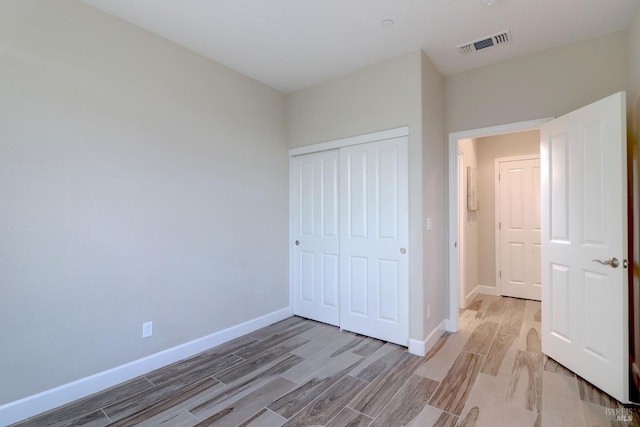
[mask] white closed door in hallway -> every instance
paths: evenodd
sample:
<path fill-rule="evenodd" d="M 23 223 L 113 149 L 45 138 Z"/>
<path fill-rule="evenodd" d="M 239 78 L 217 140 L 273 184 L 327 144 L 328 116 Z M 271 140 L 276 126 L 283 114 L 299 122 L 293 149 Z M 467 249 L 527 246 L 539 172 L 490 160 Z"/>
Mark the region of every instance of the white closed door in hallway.
<path fill-rule="evenodd" d="M 541 246 L 540 235 L 541 223 L 540 200 L 540 164 L 539 155 L 516 158 L 502 158 L 496 160 L 498 174 L 498 196 L 499 270 L 498 275 L 500 295 L 537 300 L 541 300 Z"/>
<path fill-rule="evenodd" d="M 294 245 L 292 251 L 294 314 L 334 325 L 339 325 L 339 192 L 339 150 L 331 150 L 292 158 L 292 216 Z"/>
<path fill-rule="evenodd" d="M 342 328 L 403 345 L 408 343 L 408 175 L 407 137 L 346 147 L 340 151 L 341 180 L 340 235 L 340 323 Z"/>
<path fill-rule="evenodd" d="M 627 260 L 628 252 L 625 93 L 618 93 L 544 124 L 541 129 L 542 245 L 542 351 L 574 372 L 622 402 L 628 402 L 629 367 L 628 362 L 628 279 Z"/>

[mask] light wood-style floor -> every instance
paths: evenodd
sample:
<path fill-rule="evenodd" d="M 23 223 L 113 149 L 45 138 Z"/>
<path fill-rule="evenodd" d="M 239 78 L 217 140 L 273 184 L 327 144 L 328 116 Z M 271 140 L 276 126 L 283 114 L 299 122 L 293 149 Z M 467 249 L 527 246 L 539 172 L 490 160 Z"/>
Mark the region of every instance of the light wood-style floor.
<path fill-rule="evenodd" d="M 300 426 L 317 425 L 340 426 L 514 426 L 615 426 L 638 425 L 638 412 L 623 406 L 542 354 L 540 350 L 540 302 L 481 295 L 460 316 L 461 332 L 443 336 L 426 357 L 413 356 L 402 347 L 346 332 L 320 323 L 294 317 L 105 391 L 17 424 L 21 426 L 132 425 L 157 426 Z"/>

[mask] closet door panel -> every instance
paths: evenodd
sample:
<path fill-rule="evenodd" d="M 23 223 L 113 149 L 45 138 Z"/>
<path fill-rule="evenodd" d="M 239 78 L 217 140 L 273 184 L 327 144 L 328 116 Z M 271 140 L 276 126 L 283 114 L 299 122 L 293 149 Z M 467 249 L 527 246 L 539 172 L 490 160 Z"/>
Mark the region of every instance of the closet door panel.
<path fill-rule="evenodd" d="M 339 195 L 339 150 L 332 150 L 299 156 L 292 158 L 292 205 L 293 237 L 294 243 L 292 251 L 293 277 L 293 302 L 294 314 L 334 325 L 339 325 L 339 217 L 338 213 Z"/>
<path fill-rule="evenodd" d="M 340 219 L 342 226 L 340 236 L 340 257 L 342 266 L 340 284 L 340 325 L 344 329 L 404 345 L 408 344 L 408 175 L 407 137 L 386 140 L 347 147 L 340 149 Z"/>

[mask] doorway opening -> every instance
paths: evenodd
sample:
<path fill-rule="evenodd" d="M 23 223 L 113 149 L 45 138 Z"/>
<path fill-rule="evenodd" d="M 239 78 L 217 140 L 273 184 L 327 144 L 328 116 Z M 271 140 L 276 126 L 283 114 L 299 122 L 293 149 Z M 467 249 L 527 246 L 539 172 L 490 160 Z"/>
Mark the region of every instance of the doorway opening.
<path fill-rule="evenodd" d="M 496 159 L 521 155 L 539 154 L 539 127 L 550 119 L 536 120 L 454 133 L 449 135 L 449 209 L 451 219 L 449 230 L 450 252 L 450 284 L 450 314 L 448 331 L 458 331 L 458 309 L 464 309 L 479 294 L 500 295 L 501 260 L 496 230 L 500 227 L 496 214 L 496 195 L 499 190 L 494 180 Z"/>

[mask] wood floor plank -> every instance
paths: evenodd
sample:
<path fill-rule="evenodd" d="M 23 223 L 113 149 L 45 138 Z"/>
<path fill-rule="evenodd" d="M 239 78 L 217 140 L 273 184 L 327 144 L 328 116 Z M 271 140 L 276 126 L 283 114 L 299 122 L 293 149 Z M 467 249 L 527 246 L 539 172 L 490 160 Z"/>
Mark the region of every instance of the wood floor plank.
<path fill-rule="evenodd" d="M 285 418 L 289 419 L 312 401 L 318 396 L 328 389 L 341 379 L 350 371 L 362 361 L 359 359 L 354 362 L 346 366 L 341 370 L 337 371 L 333 366 L 329 366 L 325 371 L 321 371 L 302 385 L 296 388 L 269 405 L 268 408 Z"/>
<path fill-rule="evenodd" d="M 526 351 L 538 353 L 541 353 L 541 341 L 538 332 L 535 328 L 529 328 L 526 337 Z"/>
<path fill-rule="evenodd" d="M 315 376 L 320 375 L 324 375 L 323 372 L 335 372 L 355 363 L 363 360 L 363 357 L 357 355 L 350 352 L 345 352 L 335 357 L 331 357 L 326 353 L 304 360 L 299 364 L 286 372 L 282 374 L 283 377 L 300 385 L 305 383 Z"/>
<path fill-rule="evenodd" d="M 322 425 L 326 424 L 330 421 L 344 409 L 353 396 L 362 390 L 368 383 L 350 376 L 345 376 L 325 392 L 313 401 L 302 411 L 287 422 L 284 426 L 301 426 Z"/>
<path fill-rule="evenodd" d="M 369 382 L 373 381 L 380 375 L 394 365 L 395 365 L 405 352 L 405 350 L 399 347 L 394 349 L 393 349 L 382 357 L 359 372 L 355 377 L 364 381 Z"/>
<path fill-rule="evenodd" d="M 582 377 L 576 376 L 577 380 L 580 399 L 585 402 L 591 403 L 608 408 L 617 408 L 624 406 L 618 402 L 618 401 L 602 391 L 600 389 L 581 378 Z"/>
<path fill-rule="evenodd" d="M 438 354 L 438 353 L 444 346 L 447 341 L 447 340 L 452 334 L 453 333 L 445 332 L 436 342 L 434 345 L 425 356 L 425 362 L 429 361 L 431 359 Z"/>
<path fill-rule="evenodd" d="M 506 394 L 510 378 L 501 376 L 497 377 L 479 373 L 460 416 L 460 420 L 464 420 L 475 407 L 485 415 L 494 408 L 497 408 L 505 404 L 506 398 Z"/>
<path fill-rule="evenodd" d="M 499 325 L 495 322 L 485 321 L 476 327 L 462 350 L 464 352 L 476 353 L 477 354 L 486 355 L 488 352 L 497 329 Z"/>
<path fill-rule="evenodd" d="M 238 427 L 278 427 L 283 425 L 287 421 L 283 417 L 265 408 L 264 408 L 249 419 L 238 425 Z"/>
<path fill-rule="evenodd" d="M 509 303 L 508 299 L 496 296 L 479 294 L 474 299 L 471 304 L 469 304 L 466 311 L 471 311 L 475 312 L 475 317 L 480 320 L 499 322 L 501 319 Z"/>
<path fill-rule="evenodd" d="M 421 427 L 432 426 L 436 424 L 441 418 L 445 413 L 439 409 L 429 405 L 426 405 L 422 411 L 413 419 L 406 425 L 413 427 Z"/>
<path fill-rule="evenodd" d="M 344 353 L 337 351 L 353 340 L 354 334 L 344 331 L 340 331 L 335 328 L 333 330 L 323 328 L 318 330 L 318 334 L 312 333 L 313 330 L 300 334 L 300 337 L 311 340 L 308 343 L 292 351 L 292 353 L 296 354 L 310 361 L 328 360 Z"/>
<path fill-rule="evenodd" d="M 245 360 L 233 354 L 224 354 L 202 355 L 173 364 L 145 375 L 146 378 L 154 384 L 158 385 L 182 375 L 189 375 L 195 380 L 210 376 L 238 365 Z"/>
<path fill-rule="evenodd" d="M 299 326 L 307 323 L 314 326 L 315 322 L 297 316 L 293 316 L 288 318 L 281 321 L 248 334 L 248 336 L 258 340 L 263 340 L 272 337 L 272 336 L 283 332 L 294 327 Z"/>
<path fill-rule="evenodd" d="M 458 417 L 448 413 L 444 412 L 443 412 L 433 425 L 433 427 L 455 427 L 458 420 Z"/>
<path fill-rule="evenodd" d="M 575 373 L 569 370 L 551 358 L 545 355 L 544 369 L 545 371 L 555 373 L 574 378 L 576 377 Z"/>
<path fill-rule="evenodd" d="M 269 347 L 262 352 L 226 370 L 214 375 L 215 378 L 225 384 L 229 384 L 259 369 L 266 364 L 279 358 L 308 341 L 297 337 L 282 343 L 274 347 Z"/>
<path fill-rule="evenodd" d="M 300 363 L 303 359 L 296 355 L 289 354 L 276 361 L 266 369 L 260 369 L 245 377 L 240 381 L 234 383 L 198 402 L 189 408 L 190 412 L 199 417 L 205 418 L 207 417 L 202 415 L 206 413 L 210 414 L 215 412 L 216 408 L 220 409 L 228 406 L 271 381 L 281 374 Z"/>
<path fill-rule="evenodd" d="M 544 370 L 543 375 L 542 411 L 541 426 L 555 425 L 566 427 L 582 427 L 584 424 L 582 415 L 577 409 L 581 407 L 577 383 L 576 378 Z M 577 408 L 575 411 L 567 411 L 567 408 Z"/>
<path fill-rule="evenodd" d="M 353 409 L 371 417 L 376 417 L 387 403 L 404 384 L 406 380 L 410 377 L 422 362 L 422 358 L 410 354 L 405 351 L 397 360 L 394 364 L 381 374 L 366 387 L 349 405 Z"/>
<path fill-rule="evenodd" d="M 103 409 L 111 420 L 116 420 L 111 426 L 118 427 L 127 427 L 136 426 L 143 422 L 164 412 L 170 411 L 178 405 L 198 395 L 219 385 L 218 381 L 211 378 L 207 378 L 197 382 L 177 383 L 163 389 L 159 387 L 152 392 L 146 394 L 140 399 L 131 400 L 122 405 L 118 404 L 114 406 Z"/>
<path fill-rule="evenodd" d="M 527 323 L 536 324 L 540 324 L 540 319 L 535 320 L 537 316 L 536 313 L 541 311 L 541 302 L 532 300 L 525 300 L 525 307 L 523 317 L 523 322 Z"/>
<path fill-rule="evenodd" d="M 511 347 L 516 341 L 520 335 L 520 331 L 523 319 L 523 312 L 525 304 L 523 300 L 511 299 L 503 318 L 499 326 L 488 354 L 482 368 L 482 372 L 489 375 L 497 375 L 498 372 L 507 353 Z"/>
<path fill-rule="evenodd" d="M 329 427 L 365 427 L 369 426 L 372 421 L 372 419 L 350 408 L 346 407 L 326 426 Z"/>
<path fill-rule="evenodd" d="M 247 359 L 254 357 L 262 353 L 279 345 L 303 332 L 313 328 L 313 324 L 305 322 L 296 326 L 277 333 L 269 337 L 249 345 L 234 353 L 238 356 Z M 309 341 L 306 339 L 305 343 Z"/>
<path fill-rule="evenodd" d="M 281 377 L 277 377 L 268 383 L 257 389 L 225 408 L 217 411 L 212 414 L 205 414 L 207 417 L 197 424 L 198 427 L 219 425 L 222 426 L 235 426 L 244 422 L 250 419 L 263 408 L 278 397 L 288 392 L 297 385 Z"/>
<path fill-rule="evenodd" d="M 369 357 L 382 347 L 386 342 L 373 338 L 369 338 L 367 337 L 357 348 L 353 350 L 353 353 L 365 357 Z"/>
<path fill-rule="evenodd" d="M 50 426 L 56 426 L 63 425 L 86 416 L 95 416 L 99 417 L 98 411 L 102 408 L 124 400 L 143 392 L 153 388 L 153 384 L 143 377 L 139 377 L 103 391 L 47 412 L 14 425 L 14 427 L 41 426 L 45 425 Z"/>
<path fill-rule="evenodd" d="M 440 383 L 417 375 L 412 375 L 406 383 L 384 408 L 371 425 L 373 427 L 387 427 L 393 425 L 405 425 L 415 418 L 423 409 Z"/>
<path fill-rule="evenodd" d="M 483 357 L 476 354 L 463 352 L 458 357 L 438 388 L 431 400 L 430 405 L 452 414 L 459 416 L 463 409 L 472 387 L 479 372 Z"/>
<path fill-rule="evenodd" d="M 88 427 L 102 427 L 110 425 L 111 421 L 106 416 L 103 411 L 100 410 L 83 416 L 70 422 L 67 422 L 61 425 L 65 427 L 73 427 L 77 426 Z M 39 424 L 39 426 L 46 425 L 44 424 Z"/>
<path fill-rule="evenodd" d="M 483 320 L 488 321 L 500 322 L 508 306 L 508 299 L 504 298 L 496 298 L 498 299 L 491 300 L 486 308 L 483 312 Z"/>
<path fill-rule="evenodd" d="M 460 421 L 459 427 L 475 427 L 478 417 L 479 413 L 479 409 L 477 406 L 473 406 L 470 411 L 468 411 L 464 418 Z"/>
<path fill-rule="evenodd" d="M 191 427 L 200 421 L 186 410 L 185 408 L 173 411 L 166 411 L 139 423 L 134 425 L 137 427 Z"/>
<path fill-rule="evenodd" d="M 465 311 L 460 317 L 459 325 L 461 330 L 457 333 L 448 335 L 441 348 L 434 354 L 432 353 L 418 369 L 416 373 L 422 376 L 441 382 L 466 344 L 468 340 L 477 326 L 483 323 L 481 316 L 476 318 L 475 311 Z"/>
<path fill-rule="evenodd" d="M 338 349 L 331 353 L 330 357 L 335 357 L 345 352 L 353 349 L 363 342 L 364 338 L 356 336 L 351 339 L 344 345 Z"/>
<path fill-rule="evenodd" d="M 528 410 L 537 412 L 539 415 L 541 412 L 542 397 L 543 365 L 543 357 L 541 353 L 534 353 L 518 350 L 516 356 L 506 398 L 507 403 L 524 408 Z"/>
<path fill-rule="evenodd" d="M 217 346 L 207 350 L 200 354 L 221 355 L 219 354 L 233 353 L 242 349 L 247 346 L 252 344 L 258 341 L 258 340 L 249 335 L 244 335 L 234 339 L 221 344 Z"/>

